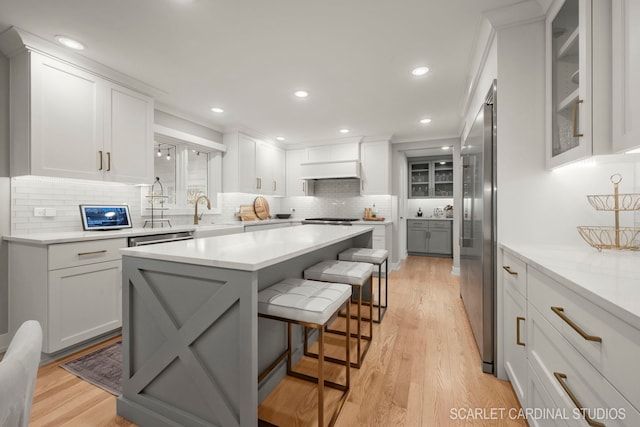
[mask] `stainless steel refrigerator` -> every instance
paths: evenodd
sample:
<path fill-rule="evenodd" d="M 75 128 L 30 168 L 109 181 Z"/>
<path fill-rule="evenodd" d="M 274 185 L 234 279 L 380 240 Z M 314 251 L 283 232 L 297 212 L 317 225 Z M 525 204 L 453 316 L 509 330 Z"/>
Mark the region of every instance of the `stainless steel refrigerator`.
<path fill-rule="evenodd" d="M 461 271 L 460 292 L 482 360 L 483 372 L 494 373 L 496 324 L 495 308 L 496 292 L 496 261 L 497 255 L 496 232 L 496 101 L 496 81 L 494 80 L 486 98 L 463 144 L 461 151 L 463 170 L 462 176 L 463 190 L 462 207 L 460 265 Z"/>

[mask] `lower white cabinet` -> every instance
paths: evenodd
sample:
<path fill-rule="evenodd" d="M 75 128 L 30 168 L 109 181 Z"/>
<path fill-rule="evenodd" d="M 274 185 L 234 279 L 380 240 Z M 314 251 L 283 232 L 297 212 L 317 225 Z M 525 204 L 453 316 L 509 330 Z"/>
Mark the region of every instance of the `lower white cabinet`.
<path fill-rule="evenodd" d="M 121 327 L 122 322 L 121 309 L 121 270 L 121 261 L 111 261 L 84 266 L 67 268 L 50 271 L 48 276 L 49 282 L 48 307 L 50 312 L 48 329 L 49 337 L 49 352 L 56 351 L 92 338 L 101 334 Z"/>
<path fill-rule="evenodd" d="M 388 261 L 390 264 L 392 257 L 392 223 L 386 224 L 373 224 L 374 229 L 372 235 L 372 249 L 386 249 L 388 252 Z M 385 266 L 383 263 L 381 272 L 385 272 Z M 377 266 L 374 270 L 377 275 Z"/>
<path fill-rule="evenodd" d="M 43 329 L 43 353 L 53 353 L 119 328 L 122 323 L 121 300 L 121 258 L 118 249 L 128 246 L 125 238 L 44 245 L 25 244 L 12 241 L 9 245 L 9 307 L 10 329 L 14 333 L 23 322 L 30 319 L 39 320 Z"/>
<path fill-rule="evenodd" d="M 640 379 L 636 366 L 640 355 L 640 330 L 618 317 L 616 310 L 604 308 L 583 297 L 581 293 L 554 279 L 550 274 L 562 261 L 553 259 L 553 265 L 531 263 L 515 252 L 503 248 L 502 294 L 503 298 L 502 316 L 503 326 L 502 338 L 504 367 L 531 426 L 640 426 L 640 390 L 637 385 Z M 613 276 L 611 286 L 617 282 Z M 575 266 L 566 271 L 574 271 Z"/>

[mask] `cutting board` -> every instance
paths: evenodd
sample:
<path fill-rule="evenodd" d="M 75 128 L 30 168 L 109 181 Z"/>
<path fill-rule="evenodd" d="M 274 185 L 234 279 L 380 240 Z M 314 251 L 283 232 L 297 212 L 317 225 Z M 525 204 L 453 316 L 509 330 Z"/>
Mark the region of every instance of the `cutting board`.
<path fill-rule="evenodd" d="M 256 216 L 260 219 L 266 219 L 270 218 L 269 211 L 269 205 L 266 199 L 262 196 L 258 196 L 254 202 L 254 209 Z"/>
<path fill-rule="evenodd" d="M 240 211 L 234 215 L 241 217 L 240 218 L 244 221 L 251 221 L 259 219 L 256 215 L 253 205 L 241 205 L 240 207 Z"/>

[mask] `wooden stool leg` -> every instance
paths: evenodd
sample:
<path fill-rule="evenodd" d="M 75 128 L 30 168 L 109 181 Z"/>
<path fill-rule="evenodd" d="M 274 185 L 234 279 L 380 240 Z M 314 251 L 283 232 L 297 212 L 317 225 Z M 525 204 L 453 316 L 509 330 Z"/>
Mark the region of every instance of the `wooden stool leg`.
<path fill-rule="evenodd" d="M 373 281 L 373 274 L 369 279 L 369 292 L 370 296 L 369 313 L 369 335 L 370 339 L 373 339 L 373 295 L 372 291 L 373 287 L 372 283 Z"/>
<path fill-rule="evenodd" d="M 362 286 L 358 286 L 358 294 L 357 317 L 357 365 L 360 366 L 362 361 L 361 358 L 361 324 L 362 316 L 361 312 L 362 306 Z M 350 321 L 349 319 L 346 320 Z"/>
<path fill-rule="evenodd" d="M 351 334 L 350 333 L 350 312 L 351 310 L 350 306 L 351 304 L 349 299 L 346 304 L 346 314 L 347 316 L 345 342 L 345 358 L 346 364 L 345 362 L 346 374 L 346 387 L 348 391 L 350 388 L 350 369 L 351 365 L 350 360 L 350 338 Z"/>
<path fill-rule="evenodd" d="M 317 328 L 319 332 L 318 341 L 319 346 L 318 371 L 318 427 L 324 427 L 324 327 Z M 346 364 L 347 366 L 350 364 Z"/>

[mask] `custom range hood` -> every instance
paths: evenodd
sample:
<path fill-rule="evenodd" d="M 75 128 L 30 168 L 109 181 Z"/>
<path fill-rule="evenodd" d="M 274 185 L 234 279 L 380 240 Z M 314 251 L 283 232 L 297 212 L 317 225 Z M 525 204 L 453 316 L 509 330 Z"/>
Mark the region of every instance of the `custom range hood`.
<path fill-rule="evenodd" d="M 344 161 L 334 161 L 312 162 L 300 163 L 301 171 L 301 179 L 314 179 L 312 180 L 327 179 L 350 178 L 360 179 L 360 162 L 356 160 L 348 160 Z"/>

